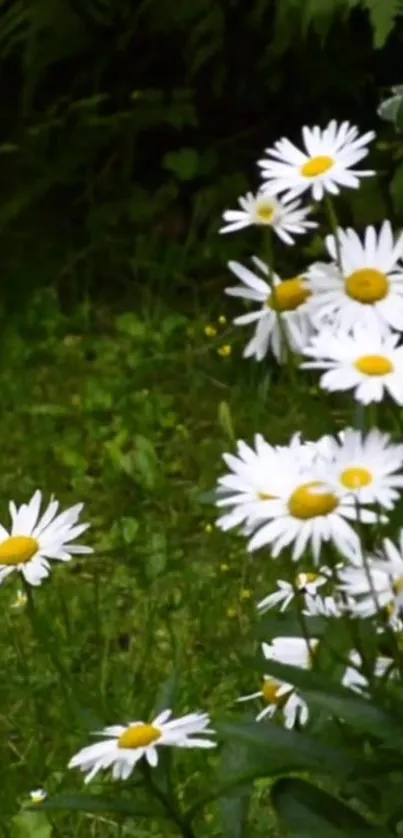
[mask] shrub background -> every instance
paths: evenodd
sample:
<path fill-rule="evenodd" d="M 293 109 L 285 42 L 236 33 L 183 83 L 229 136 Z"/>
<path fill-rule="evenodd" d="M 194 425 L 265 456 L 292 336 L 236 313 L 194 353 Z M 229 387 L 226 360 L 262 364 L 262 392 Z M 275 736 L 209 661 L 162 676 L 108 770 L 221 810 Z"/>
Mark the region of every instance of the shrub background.
<path fill-rule="evenodd" d="M 1 108 L 0 115 L 0 223 L 3 301 L 19 309 L 22 292 L 49 283 L 56 289 L 63 305 L 70 306 L 90 293 L 121 300 L 136 282 L 147 283 L 150 269 L 162 287 L 178 287 L 206 278 L 210 283 L 234 247 L 216 236 L 219 213 L 251 184 L 258 184 L 254 160 L 280 135 L 298 136 L 301 124 L 349 118 L 363 130 L 374 127 L 376 107 L 385 88 L 398 82 L 403 31 L 401 0 L 257 0 L 179 0 L 175 2 L 119 0 L 18 0 L 1 4 L 0 27 Z M 368 222 L 368 194 L 355 197 L 356 224 Z M 382 218 L 385 199 L 377 194 L 374 201 Z"/>

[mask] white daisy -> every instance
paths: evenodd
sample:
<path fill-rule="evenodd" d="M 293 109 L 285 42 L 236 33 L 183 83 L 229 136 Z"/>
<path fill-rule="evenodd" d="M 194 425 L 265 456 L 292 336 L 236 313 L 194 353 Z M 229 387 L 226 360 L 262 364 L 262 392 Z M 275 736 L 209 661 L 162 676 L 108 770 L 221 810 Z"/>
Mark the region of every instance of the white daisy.
<path fill-rule="evenodd" d="M 232 261 L 227 265 L 243 284 L 233 287 L 229 287 L 224 290 L 229 295 L 254 301 L 260 304 L 259 309 L 237 317 L 233 322 L 237 325 L 246 325 L 252 323 L 257 323 L 255 334 L 244 350 L 244 357 L 254 357 L 260 362 L 270 350 L 280 362 L 285 356 L 285 340 L 290 349 L 295 352 L 300 352 L 307 342 L 312 329 L 308 314 L 308 300 L 310 293 L 303 277 L 296 277 L 282 281 L 276 274 L 272 274 L 272 285 L 239 263 Z M 269 267 L 257 257 L 253 257 L 253 261 L 264 277 L 269 278 Z"/>
<path fill-rule="evenodd" d="M 363 664 L 361 656 L 358 652 L 354 651 L 349 655 L 351 665 L 346 669 L 342 680 L 342 685 L 356 692 L 367 694 L 369 691 L 369 683 L 367 675 L 363 671 Z M 381 656 L 376 659 L 375 663 L 374 674 L 375 678 L 379 679 L 383 677 L 389 668 L 393 674 L 394 661 L 391 659 Z"/>
<path fill-rule="evenodd" d="M 40 517 L 42 494 L 38 489 L 34 494 L 28 504 L 22 504 L 18 509 L 13 501 L 8 504 L 12 523 L 10 533 L 0 524 L 0 583 L 14 571 L 20 571 L 29 584 L 37 586 L 49 575 L 50 569 L 49 559 L 69 561 L 72 555 L 89 553 L 93 552 L 91 548 L 70 543 L 88 529 L 89 524 L 77 524 L 83 505 L 80 503 L 57 515 L 59 502 L 53 499 Z"/>
<path fill-rule="evenodd" d="M 317 125 L 311 128 L 304 126 L 302 130 L 304 148 L 303 152 L 287 139 L 283 138 L 276 142 L 273 148 L 265 149 L 269 159 L 264 159 L 259 162 L 264 180 L 268 181 L 273 194 L 288 192 L 291 198 L 298 196 L 307 190 L 311 190 L 314 200 L 320 201 L 326 193 L 338 194 L 341 187 L 358 188 L 361 177 L 373 175 L 374 171 L 356 170 L 351 168 L 368 154 L 367 144 L 376 136 L 372 131 L 360 136 L 356 127 L 345 121 L 339 125 L 333 119 L 323 131 Z"/>
<path fill-rule="evenodd" d="M 403 487 L 403 475 L 395 473 L 403 467 L 403 446 L 392 443 L 389 435 L 373 427 L 366 436 L 354 429 L 348 428 L 338 434 L 337 438 L 325 437 L 326 449 L 322 443 L 322 460 L 321 467 L 329 482 L 335 481 L 340 492 L 346 494 L 352 494 L 361 505 L 376 503 L 389 510 L 393 508 Z"/>
<path fill-rule="evenodd" d="M 238 701 L 246 701 L 262 697 L 265 702 L 266 706 L 256 717 L 257 722 L 267 716 L 272 717 L 279 709 L 282 713 L 286 729 L 294 727 L 297 720 L 303 725 L 308 721 L 309 714 L 308 707 L 304 699 L 300 697 L 291 684 L 269 676 L 265 676 L 260 690 L 252 694 L 241 697 Z M 297 637 L 277 637 L 270 644 L 262 643 L 262 649 L 265 659 L 305 669 L 311 668 L 319 642 L 316 638 L 311 638 L 308 645 L 304 639 Z"/>
<path fill-rule="evenodd" d="M 293 236 L 304 233 L 318 226 L 316 222 L 306 219 L 312 208 L 301 207 L 300 201 L 293 200 L 289 197 L 277 198 L 265 191 L 259 191 L 256 196 L 249 192 L 246 196 L 239 198 L 240 210 L 228 210 L 222 215 L 226 225 L 221 228 L 220 233 L 227 233 L 236 231 L 251 225 L 269 226 L 285 244 L 291 245 L 295 242 Z"/>
<path fill-rule="evenodd" d="M 69 768 L 79 767 L 81 771 L 87 772 L 84 782 L 89 783 L 100 770 L 112 768 L 113 779 L 127 779 L 139 761 L 144 757 L 150 766 L 155 767 L 158 763 L 158 746 L 171 746 L 183 748 L 212 748 L 217 744 L 204 736 L 215 732 L 209 728 L 210 720 L 208 715 L 203 713 L 192 713 L 177 719 L 170 719 L 172 711 L 168 709 L 161 712 L 150 724 L 135 720 L 126 726 L 118 725 L 107 727 L 96 734 L 105 737 L 104 741 L 85 747 L 74 756 L 68 764 Z"/>
<path fill-rule="evenodd" d="M 275 497 L 266 506 L 266 518 L 269 522 L 262 525 L 260 521 L 247 520 L 256 531 L 249 543 L 248 550 L 253 551 L 270 544 L 272 558 L 277 557 L 283 549 L 293 543 L 292 558 L 296 560 L 301 557 L 305 550 L 310 546 L 315 562 L 319 561 L 322 543 L 331 541 L 342 555 L 353 559 L 359 547 L 359 537 L 348 522 L 358 520 L 362 523 L 374 523 L 377 519 L 377 514 L 358 506 L 355 498 L 350 495 L 340 495 L 335 487 L 319 477 L 319 471 L 316 463 L 310 468 L 301 469 L 300 464 L 287 462 L 287 467 L 272 475 L 269 491 Z"/>
<path fill-rule="evenodd" d="M 396 615 L 403 607 L 403 531 L 401 529 L 398 548 L 390 539 L 384 539 L 382 545 L 382 551 L 374 556 L 367 558 L 365 567 L 362 555 L 356 555 L 356 566 L 346 567 L 339 571 L 340 589 L 345 592 L 351 602 L 350 610 L 353 615 L 365 618 L 373 615 L 385 607 L 390 615 Z"/>
<path fill-rule="evenodd" d="M 377 236 L 375 228 L 371 226 L 366 228 L 363 241 L 353 229 L 337 229 L 337 242 L 334 234 L 326 237 L 326 246 L 333 262 L 329 265 L 318 261 L 309 268 L 307 275 L 312 295 L 310 302 L 311 316 L 318 327 L 329 322 L 333 328 L 351 331 L 357 324 L 367 326 L 370 330 L 377 326 L 386 333 L 390 327 L 399 331 L 403 331 L 403 269 L 401 262 L 403 255 L 403 233 L 399 234 L 395 239 L 390 222 L 384 221 Z"/>
<path fill-rule="evenodd" d="M 301 466 L 312 461 L 312 450 L 301 441 L 300 434 L 296 433 L 287 446 L 272 446 L 259 434 L 255 435 L 254 449 L 241 440 L 237 441 L 237 455 L 224 454 L 223 458 L 231 473 L 219 478 L 215 504 L 219 507 L 232 507 L 231 511 L 218 519 L 217 524 L 222 530 L 226 531 L 247 521 L 253 522 L 265 520 L 268 503 L 274 499 L 271 488 L 274 473 L 285 466 L 287 462 L 299 462 Z"/>
<path fill-rule="evenodd" d="M 30 799 L 32 803 L 39 804 L 43 802 L 46 798 L 47 796 L 47 792 L 43 789 L 39 788 L 39 789 L 34 790 L 29 793 Z"/>
<path fill-rule="evenodd" d="M 330 572 L 328 568 L 321 568 L 318 573 L 306 572 L 300 572 L 296 576 L 293 584 L 285 580 L 277 580 L 277 590 L 260 601 L 257 606 L 257 610 L 262 614 L 280 605 L 280 612 L 284 612 L 293 601 L 296 595 L 300 594 L 303 596 L 315 596 L 319 588 L 327 582 Z"/>
<path fill-rule="evenodd" d="M 399 335 L 390 333 L 381 335 L 375 323 L 372 328 L 357 325 L 350 336 L 344 331 L 334 332 L 329 329 L 324 329 L 318 334 L 311 338 L 310 342 L 303 350 L 303 354 L 316 360 L 302 363 L 301 368 L 327 370 L 320 378 L 320 387 L 331 392 L 353 390 L 355 399 L 364 404 L 381 401 L 387 393 L 398 405 L 403 405 L 403 346 L 398 346 Z"/>
<path fill-rule="evenodd" d="M 309 715 L 307 704 L 295 691 L 293 686 L 277 679 L 272 678 L 268 676 L 264 676 L 261 689 L 251 694 L 246 695 L 239 698 L 237 702 L 243 702 L 258 699 L 262 699 L 265 704 L 264 708 L 256 715 L 256 721 L 260 721 L 266 718 L 271 718 L 279 711 L 282 715 L 284 726 L 288 729 L 293 728 L 298 720 L 302 726 L 308 721 Z"/>

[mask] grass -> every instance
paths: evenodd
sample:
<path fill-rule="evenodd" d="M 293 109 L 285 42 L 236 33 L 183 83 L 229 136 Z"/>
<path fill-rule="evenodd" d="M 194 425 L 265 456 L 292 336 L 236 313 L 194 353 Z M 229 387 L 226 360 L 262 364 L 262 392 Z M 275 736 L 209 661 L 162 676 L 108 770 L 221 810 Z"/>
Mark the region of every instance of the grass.
<path fill-rule="evenodd" d="M 55 567 L 50 579 L 34 592 L 36 628 L 34 632 L 29 608 L 11 608 L 21 583 L 16 574 L 0 588 L 1 620 L 0 687 L 0 821 L 10 838 L 48 838 L 29 823 L 22 833 L 13 821 L 31 790 L 43 785 L 50 793 L 83 793 L 82 776 L 65 768 L 70 756 L 89 741 L 88 732 L 104 724 L 143 717 L 174 699 L 177 713 L 201 708 L 215 714 L 236 712 L 235 698 L 256 688 L 259 678 L 250 660 L 256 647 L 255 600 L 268 592 L 279 570 L 264 554 L 248 558 L 243 539 L 214 529 L 215 511 L 210 494 L 222 469 L 221 453 L 233 449 L 237 437 L 251 440 L 256 431 L 280 443 L 299 428 L 314 437 L 326 430 L 326 410 L 316 411 L 314 394 L 307 395 L 305 378 L 298 388 L 268 366 L 243 361 L 241 355 L 244 336 L 221 321 L 232 316 L 231 304 L 218 295 L 216 307 L 207 316 L 200 305 L 178 313 L 176 300 L 153 300 L 145 293 L 122 313 L 105 308 L 82 307 L 70 318 L 60 314 L 50 292 L 43 292 L 25 319 L 4 333 L 0 386 L 2 397 L 0 432 L 2 443 L 1 520 L 8 525 L 7 501 L 24 502 L 39 486 L 47 497 L 53 493 L 66 505 L 84 500 L 94 555 L 73 560 L 69 565 Z M 108 814 L 60 813 L 51 816 L 54 837 L 74 838 L 134 835 L 141 838 L 176 834 L 161 821 L 129 821 L 123 830 Z M 213 783 L 218 756 L 189 752 L 178 759 L 177 775 L 181 797 L 189 804 Z M 257 838 L 274 832 L 263 783 L 252 808 L 252 830 Z M 197 836 L 221 836 L 217 809 L 211 806 L 197 824 Z M 204 329 L 212 324 L 217 334 L 207 337 Z M 106 779 L 101 790 L 117 792 Z"/>

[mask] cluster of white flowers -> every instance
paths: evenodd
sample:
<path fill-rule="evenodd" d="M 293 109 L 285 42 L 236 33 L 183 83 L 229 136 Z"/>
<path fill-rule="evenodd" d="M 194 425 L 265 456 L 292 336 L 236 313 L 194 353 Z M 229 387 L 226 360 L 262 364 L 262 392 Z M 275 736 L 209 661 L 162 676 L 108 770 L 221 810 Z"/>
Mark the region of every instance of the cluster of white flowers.
<path fill-rule="evenodd" d="M 22 504 L 18 509 L 14 502 L 10 503 L 11 527 L 9 531 L 0 524 L 0 584 L 15 571 L 20 572 L 26 585 L 38 586 L 50 575 L 50 560 L 70 561 L 73 555 L 93 553 L 92 548 L 71 543 L 88 529 L 89 525 L 77 523 L 84 504 L 78 504 L 58 514 L 59 503 L 53 498 L 41 516 L 42 493 L 38 489 L 27 504 Z M 211 730 L 209 716 L 204 713 L 191 713 L 176 719 L 171 718 L 172 710 L 167 708 L 151 722 L 133 721 L 126 725 L 114 725 L 99 731 L 102 741 L 84 748 L 70 760 L 69 767 L 77 767 L 88 772 L 85 779 L 86 784 L 101 770 L 112 768 L 113 779 L 128 779 L 138 761 L 144 757 L 150 766 L 156 766 L 158 762 L 157 747 L 162 746 L 212 748 L 217 743 L 207 736 L 215 732 Z M 25 592 L 19 591 L 11 607 L 15 609 L 23 608 L 27 598 Z M 42 803 L 46 796 L 46 791 L 39 789 L 30 793 L 31 803 Z"/>
<path fill-rule="evenodd" d="M 388 219 L 378 229 L 368 226 L 360 236 L 352 228 L 339 228 L 331 198 L 343 187 L 358 188 L 361 179 L 376 173 L 353 168 L 367 155 L 373 131 L 361 136 L 354 125 L 332 121 L 325 129 L 304 127 L 302 150 L 283 137 L 259 161 L 264 183 L 256 194 L 239 199 L 240 210 L 224 212 L 223 234 L 252 225 L 268 228 L 270 265 L 253 256 L 253 270 L 231 260 L 228 266 L 240 283 L 225 290 L 228 295 L 254 302 L 260 307 L 234 318 L 235 325 L 255 324 L 255 330 L 243 353 L 261 362 L 269 352 L 281 363 L 293 352 L 301 369 L 321 369 L 320 388 L 326 391 L 351 391 L 355 401 L 365 406 L 388 398 L 403 406 L 403 233 L 395 234 Z M 403 445 L 375 427 L 368 430 L 346 427 L 338 433 L 309 442 L 296 433 L 287 445 L 274 445 L 257 434 L 253 446 L 239 440 L 236 454 L 224 454 L 228 472 L 218 480 L 216 503 L 222 512 L 216 524 L 224 531 L 238 527 L 247 540 L 249 552 L 265 548 L 274 560 L 281 556 L 282 571 L 273 590 L 257 605 L 260 615 L 275 608 L 281 613 L 296 605 L 302 618 L 317 617 L 333 620 L 358 618 L 375 620 L 377 633 L 403 631 L 403 529 L 398 536 L 398 545 L 380 535 L 403 490 Z M 319 226 L 310 217 L 313 207 L 301 205 L 300 197 L 308 192 L 315 203 L 324 199 L 332 230 L 322 244 L 326 260 L 303 266 L 297 275 L 281 279 L 274 269 L 274 234 L 286 245 L 294 244 L 296 236 Z M 258 721 L 279 711 L 286 727 L 307 723 L 309 712 L 305 701 L 290 684 L 265 676 L 259 691 L 238 700 L 261 699 L 265 707 L 257 715 Z M 278 637 L 262 647 L 264 658 L 306 669 L 314 665 L 321 639 L 301 637 Z M 367 669 L 357 648 L 350 650 L 342 677 L 343 686 L 365 693 L 368 688 Z M 374 678 L 395 673 L 394 661 L 380 656 L 373 663 Z M 371 556 L 363 545 L 364 541 L 376 545 Z"/>

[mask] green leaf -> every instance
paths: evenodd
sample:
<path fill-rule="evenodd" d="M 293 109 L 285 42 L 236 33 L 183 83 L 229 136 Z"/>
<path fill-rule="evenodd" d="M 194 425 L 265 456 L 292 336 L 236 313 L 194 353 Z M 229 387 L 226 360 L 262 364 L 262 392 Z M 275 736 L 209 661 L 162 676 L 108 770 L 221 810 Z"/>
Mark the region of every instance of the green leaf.
<path fill-rule="evenodd" d="M 197 151 L 192 148 L 183 148 L 175 152 L 170 152 L 165 155 L 163 159 L 163 163 L 166 169 L 173 171 L 179 180 L 186 181 L 194 179 L 198 175 L 199 161 L 199 156 Z"/>
<path fill-rule="evenodd" d="M 231 792 L 220 797 L 218 801 L 221 816 L 222 830 L 224 838 L 242 838 L 246 835 L 248 811 L 253 787 L 252 783 L 248 782 L 242 787 L 238 787 Z M 251 765 L 250 750 L 246 743 L 233 742 L 229 741 L 224 746 L 221 753 L 219 776 L 221 781 L 227 781 L 233 776 L 237 776 Z"/>
<path fill-rule="evenodd" d="M 251 767 L 245 770 L 244 778 L 270 776 L 287 771 L 312 769 L 321 771 L 328 770 L 333 774 L 337 773 L 345 775 L 354 771 L 355 765 L 351 758 L 341 750 L 325 745 L 306 734 L 283 729 L 272 722 L 268 721 L 263 725 L 257 722 L 222 722 L 215 725 L 219 737 L 226 741 L 231 741 L 248 745 L 251 750 Z M 238 782 L 242 782 L 241 776 Z"/>
<path fill-rule="evenodd" d="M 363 0 L 364 5 L 368 9 L 372 26 L 374 31 L 374 45 L 375 49 L 379 49 L 383 47 L 394 27 L 396 17 L 402 9 L 400 0 L 372 0 Z"/>
<path fill-rule="evenodd" d="M 325 710 L 328 715 L 334 715 L 349 723 L 358 730 L 374 736 L 398 747 L 403 747 L 403 728 L 396 719 L 374 704 L 371 700 L 360 697 L 348 689 L 331 681 L 329 677 L 313 671 L 309 671 L 267 660 L 264 666 L 265 672 L 294 685 L 304 697 L 309 705 L 318 709 Z"/>
<path fill-rule="evenodd" d="M 301 779 L 284 779 L 277 780 L 271 790 L 272 803 L 282 823 L 293 836 L 300 836 L 324 838 L 348 838 L 348 836 L 365 836 L 369 833 L 372 838 L 391 838 L 391 834 L 387 830 L 379 828 L 369 822 L 339 799 Z"/>
<path fill-rule="evenodd" d="M 138 805 L 131 800 L 120 799 L 117 797 L 108 797 L 92 795 L 65 795 L 61 794 L 47 799 L 40 805 L 42 809 L 50 811 L 57 811 L 62 810 L 100 814 L 118 814 L 129 817 L 148 818 L 146 817 L 161 818 L 165 817 L 164 812 L 160 809 L 158 804 L 154 804 L 152 810 L 145 805 Z"/>
<path fill-rule="evenodd" d="M 44 812 L 27 809 L 12 818 L 11 827 L 11 838 L 49 838 L 52 834 L 52 827 Z M 33 804 L 37 807 L 43 808 L 43 803 L 38 804 Z"/>

